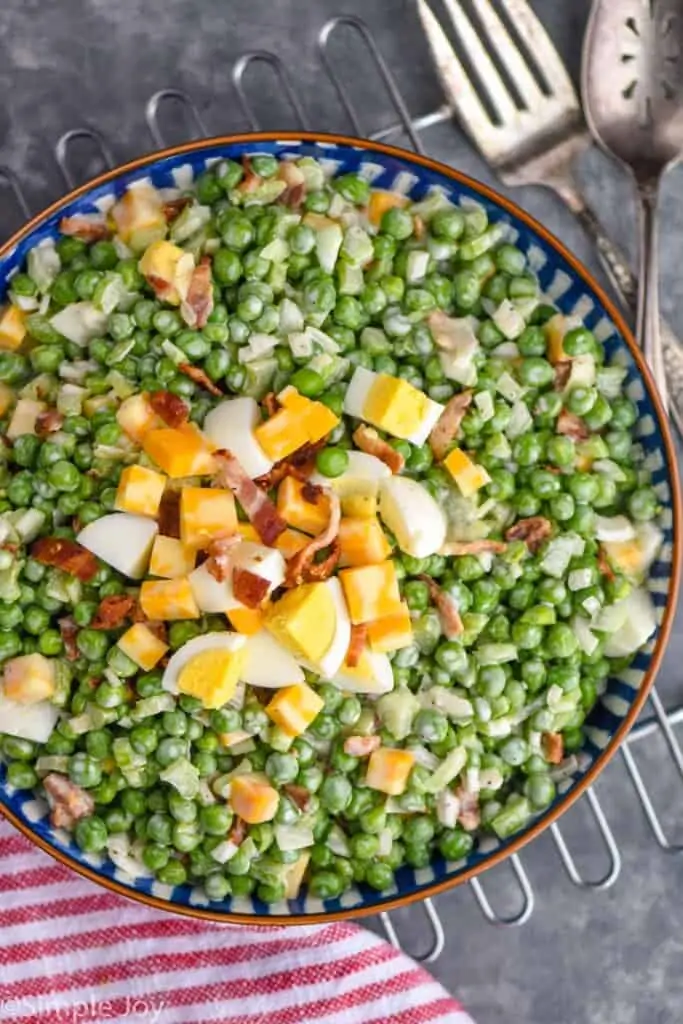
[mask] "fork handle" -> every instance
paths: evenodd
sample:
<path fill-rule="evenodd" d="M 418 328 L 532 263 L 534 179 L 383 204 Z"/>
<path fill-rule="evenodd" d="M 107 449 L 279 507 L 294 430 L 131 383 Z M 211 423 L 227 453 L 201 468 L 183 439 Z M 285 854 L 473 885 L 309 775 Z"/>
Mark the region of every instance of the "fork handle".
<path fill-rule="evenodd" d="M 616 292 L 625 308 L 635 320 L 638 304 L 638 279 L 631 270 L 626 257 L 620 249 L 606 234 L 597 216 L 578 191 L 565 186 L 559 190 L 561 195 L 595 244 L 602 264 Z M 660 332 L 664 366 L 668 383 L 669 401 L 669 412 L 682 437 L 683 435 L 683 345 L 666 320 L 660 318 Z"/>

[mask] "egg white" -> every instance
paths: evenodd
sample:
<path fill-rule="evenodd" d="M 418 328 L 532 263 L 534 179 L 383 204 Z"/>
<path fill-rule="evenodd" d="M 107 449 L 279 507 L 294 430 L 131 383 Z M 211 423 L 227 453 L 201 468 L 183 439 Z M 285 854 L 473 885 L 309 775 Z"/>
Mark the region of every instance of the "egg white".
<path fill-rule="evenodd" d="M 87 524 L 77 535 L 76 540 L 84 547 L 106 563 L 132 579 L 141 579 L 146 573 L 153 542 L 158 532 L 158 524 L 151 518 L 125 512 L 115 512 L 101 517 Z"/>
<path fill-rule="evenodd" d="M 267 456 L 254 435 L 254 430 L 262 420 L 258 405 L 254 399 L 249 397 L 239 397 L 222 402 L 208 413 L 203 424 L 203 433 L 219 448 L 229 449 L 235 456 L 245 471 L 253 479 L 266 473 L 272 468 L 273 462 Z"/>
<path fill-rule="evenodd" d="M 304 682 L 304 672 L 294 656 L 288 651 L 267 631 L 263 630 L 248 637 L 246 647 L 247 652 L 246 661 L 241 673 L 241 680 L 251 686 L 266 688 L 278 688 Z"/>
<path fill-rule="evenodd" d="M 386 654 L 368 650 L 363 653 L 357 669 L 353 672 L 345 666 L 341 668 L 331 681 L 336 687 L 347 692 L 372 695 L 381 695 L 392 691 L 394 687 L 394 681 L 391 663 Z"/>
<path fill-rule="evenodd" d="M 447 521 L 444 513 L 430 493 L 418 482 L 407 477 L 394 476 L 383 482 L 380 488 L 379 507 L 379 515 L 388 528 L 394 535 L 400 550 L 416 558 L 425 558 L 439 551 L 445 542 L 447 530 Z"/>
<path fill-rule="evenodd" d="M 348 465 L 343 474 L 333 478 L 327 477 L 317 472 L 313 473 L 310 479 L 313 484 L 330 487 L 340 498 L 355 494 L 371 495 L 375 496 L 378 492 L 381 481 L 390 477 L 391 473 L 387 465 L 375 456 L 359 451 L 348 451 Z"/>
<path fill-rule="evenodd" d="M 232 570 L 236 567 L 242 568 L 266 579 L 269 584 L 268 595 L 284 581 L 286 566 L 282 553 L 255 542 L 243 541 L 232 549 L 229 555 L 227 578 L 218 582 L 209 571 L 205 562 L 190 573 L 188 577 L 196 603 L 202 612 L 219 613 L 246 606 L 235 597 L 232 582 Z"/>
<path fill-rule="evenodd" d="M 355 370 L 348 387 L 344 400 L 344 412 L 348 415 L 365 420 L 364 409 L 371 390 L 380 375 L 374 372 L 359 366 Z M 415 445 L 423 445 L 442 414 L 444 406 L 428 398 L 425 412 L 419 425 L 405 440 Z"/>

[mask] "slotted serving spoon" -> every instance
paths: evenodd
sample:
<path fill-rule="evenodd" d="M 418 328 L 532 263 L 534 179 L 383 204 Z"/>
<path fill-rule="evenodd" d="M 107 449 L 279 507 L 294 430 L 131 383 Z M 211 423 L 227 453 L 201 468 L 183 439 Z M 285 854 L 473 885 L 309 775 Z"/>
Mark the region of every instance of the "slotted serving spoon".
<path fill-rule="evenodd" d="M 683 0 L 594 0 L 585 39 L 582 76 L 583 103 L 590 130 L 606 152 L 620 161 L 631 173 L 636 183 L 641 209 L 640 258 L 641 272 L 636 331 L 663 400 L 667 406 L 667 387 L 659 326 L 658 264 L 658 194 L 662 175 L 683 154 Z"/>

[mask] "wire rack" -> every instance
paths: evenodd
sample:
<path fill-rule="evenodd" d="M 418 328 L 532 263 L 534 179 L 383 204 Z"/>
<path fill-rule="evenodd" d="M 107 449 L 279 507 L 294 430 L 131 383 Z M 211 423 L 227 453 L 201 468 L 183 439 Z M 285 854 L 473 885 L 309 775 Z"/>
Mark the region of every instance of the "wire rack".
<path fill-rule="evenodd" d="M 412 118 L 391 70 L 367 25 L 355 16 L 343 15 L 329 20 L 319 32 L 318 45 L 321 62 L 355 135 L 366 135 L 346 82 L 333 56 L 331 42 L 342 30 L 355 47 L 363 47 L 381 79 L 392 108 L 392 124 L 368 136 L 375 140 L 405 138 L 417 153 L 425 153 L 421 131 L 452 118 L 453 112 L 447 104 L 416 118 Z M 673 728 L 683 722 L 683 706 L 668 712 L 654 687 L 649 698 L 651 713 L 634 727 L 619 752 L 657 846 L 667 853 L 683 852 L 683 844 L 672 841 L 667 834 L 634 755 L 637 745 L 660 733 L 677 774 L 683 780 L 683 754 Z M 580 871 L 560 826 L 554 822 L 549 829 L 562 865 L 571 883 L 581 890 L 606 890 L 615 884 L 621 872 L 621 853 L 595 789 L 589 789 L 581 799 L 593 824 L 591 842 L 602 845 L 606 867 L 598 877 L 585 877 Z M 281 96 L 288 103 L 301 130 L 312 128 L 287 68 L 276 54 L 258 49 L 240 56 L 232 67 L 232 79 L 242 112 L 252 130 L 265 130 L 250 100 L 248 73 L 254 64 L 266 65 Z M 535 907 L 535 893 L 521 855 L 509 857 L 509 884 L 517 909 L 509 915 L 494 908 L 482 881 L 476 878 L 467 883 L 486 921 L 497 927 L 521 926 L 529 920 Z M 180 111 L 191 126 L 191 138 L 203 138 L 210 134 L 192 97 L 183 91 L 169 87 L 153 94 L 146 104 L 145 117 L 154 145 L 160 148 L 170 144 L 162 124 L 164 112 L 173 108 L 176 120 Z M 96 128 L 83 126 L 64 133 L 54 145 L 54 155 L 67 188 L 74 188 L 80 175 L 74 169 L 75 145 L 86 145 L 102 168 L 111 168 L 116 164 L 106 139 Z M 434 902 L 428 898 L 418 905 L 424 912 L 430 931 L 428 950 L 411 954 L 426 964 L 437 960 L 446 946 L 445 929 Z M 0 182 L 25 220 L 31 215 L 30 205 L 14 172 L 0 165 Z M 394 946 L 408 950 L 389 913 L 380 913 L 379 921 L 388 939 Z"/>

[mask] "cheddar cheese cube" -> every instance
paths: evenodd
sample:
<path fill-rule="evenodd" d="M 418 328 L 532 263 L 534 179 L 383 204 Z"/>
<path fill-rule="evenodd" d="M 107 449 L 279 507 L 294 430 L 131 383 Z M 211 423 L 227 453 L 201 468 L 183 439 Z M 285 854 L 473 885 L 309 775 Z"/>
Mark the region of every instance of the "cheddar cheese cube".
<path fill-rule="evenodd" d="M 166 479 L 164 475 L 142 466 L 134 465 L 125 468 L 120 477 L 115 500 L 115 508 L 121 511 L 154 517 L 158 514 L 160 502 L 165 489 Z"/>
<path fill-rule="evenodd" d="M 455 481 L 464 497 L 470 497 L 492 480 L 485 469 L 472 461 L 467 454 L 460 449 L 455 448 L 447 456 L 443 464 Z"/>
<path fill-rule="evenodd" d="M 324 700 L 310 687 L 304 682 L 279 689 L 275 695 L 266 706 L 265 710 L 271 720 L 290 736 L 297 736 L 304 732 L 321 711 L 324 705 Z"/>
<path fill-rule="evenodd" d="M 169 476 L 174 479 L 185 477 L 209 475 L 215 472 L 216 466 L 212 453 L 213 447 L 194 424 L 188 423 L 176 428 L 163 428 L 147 430 L 142 440 L 143 449 L 152 460 Z"/>
<path fill-rule="evenodd" d="M 4 350 L 15 351 L 21 346 L 27 333 L 25 322 L 25 313 L 16 306 L 10 304 L 6 306 L 0 314 L 0 349 Z"/>
<path fill-rule="evenodd" d="M 290 558 L 309 543 L 310 537 L 296 529 L 287 528 L 279 536 L 275 542 L 275 547 L 286 559 Z M 244 540 L 262 544 L 261 539 L 254 527 L 249 523 L 238 522 L 237 531 Z"/>
<path fill-rule="evenodd" d="M 307 492 L 306 484 L 291 476 L 286 476 L 279 485 L 277 496 L 277 510 L 288 525 L 312 535 L 317 535 L 323 531 L 329 523 L 330 509 L 329 499 L 327 495 L 312 488 Z M 307 493 L 316 500 L 310 500 L 306 497 Z"/>
<path fill-rule="evenodd" d="M 2 691 L 7 698 L 19 704 L 31 705 L 51 698 L 55 692 L 55 682 L 54 661 L 38 653 L 33 653 L 13 658 L 7 661 L 4 666 L 3 686 Z"/>
<path fill-rule="evenodd" d="M 140 605 L 145 616 L 150 620 L 165 620 L 194 619 L 199 618 L 200 612 L 194 598 L 190 582 L 186 577 L 177 579 L 153 581 L 148 579 L 142 583 L 140 590 Z"/>
<path fill-rule="evenodd" d="M 391 209 L 398 207 L 403 208 L 407 205 L 409 201 L 407 197 L 399 193 L 377 189 L 372 191 L 370 197 L 368 205 L 368 219 L 374 226 L 379 227 L 384 213 Z"/>
<path fill-rule="evenodd" d="M 352 624 L 364 623 L 401 613 L 401 601 L 398 582 L 393 562 L 389 560 L 380 564 L 342 569 L 339 575 Z"/>
<path fill-rule="evenodd" d="M 136 253 L 143 252 L 152 242 L 165 237 L 167 230 L 167 223 L 163 208 L 163 201 L 159 192 L 150 185 L 142 184 L 127 191 L 111 210 L 111 217 L 119 237 L 126 244 Z"/>
<path fill-rule="evenodd" d="M 349 566 L 362 566 L 384 562 L 389 556 L 391 552 L 391 547 L 377 519 L 344 517 L 340 521 L 339 538 L 341 550 L 341 564 Z"/>
<path fill-rule="evenodd" d="M 323 438 L 338 425 L 339 419 L 334 412 L 321 402 L 314 401 L 302 396 L 293 386 L 289 386 L 278 394 L 278 400 L 285 409 L 303 418 L 308 442 L 315 443 Z"/>
<path fill-rule="evenodd" d="M 149 671 L 154 668 L 168 650 L 168 646 L 153 633 L 145 623 L 135 623 L 119 638 L 117 646 L 144 671 Z"/>
<path fill-rule="evenodd" d="M 413 635 L 412 622 L 407 604 L 402 601 L 400 611 L 392 615 L 375 620 L 368 624 L 368 642 L 373 651 L 385 653 L 411 646 L 413 642 Z"/>
<path fill-rule="evenodd" d="M 140 443 L 147 432 L 154 427 L 162 427 L 162 422 L 153 409 L 146 394 L 141 392 L 124 399 L 117 411 L 116 416 L 118 424 L 131 439 Z"/>
<path fill-rule="evenodd" d="M 278 792 L 261 776 L 247 773 L 235 776 L 231 782 L 229 800 L 230 805 L 234 813 L 249 824 L 259 824 L 273 819 L 277 811 L 279 800 Z"/>
<path fill-rule="evenodd" d="M 234 497 L 230 491 L 222 489 L 191 487 L 183 487 L 181 492 L 180 509 L 180 530 L 182 543 L 191 548 L 200 549 L 207 547 L 211 540 L 235 534 L 237 526 L 237 517 Z"/>
<path fill-rule="evenodd" d="M 261 630 L 264 624 L 264 613 L 262 609 L 258 608 L 253 609 L 245 606 L 230 608 L 226 614 L 233 628 L 239 633 L 243 635 L 253 635 Z"/>
<path fill-rule="evenodd" d="M 405 791 L 408 779 L 415 760 L 414 755 L 411 751 L 381 747 L 371 753 L 369 760 L 365 781 L 366 786 L 392 796 L 399 796 Z"/>
<path fill-rule="evenodd" d="M 150 575 L 171 579 L 187 576 L 195 568 L 196 556 L 195 551 L 176 538 L 160 535 L 156 535 L 151 552 L 149 570 Z"/>
<path fill-rule="evenodd" d="M 288 456 L 308 442 L 308 435 L 304 418 L 288 409 L 282 408 L 273 416 L 259 424 L 254 431 L 255 438 L 268 457 L 274 461 L 278 461 Z"/>

